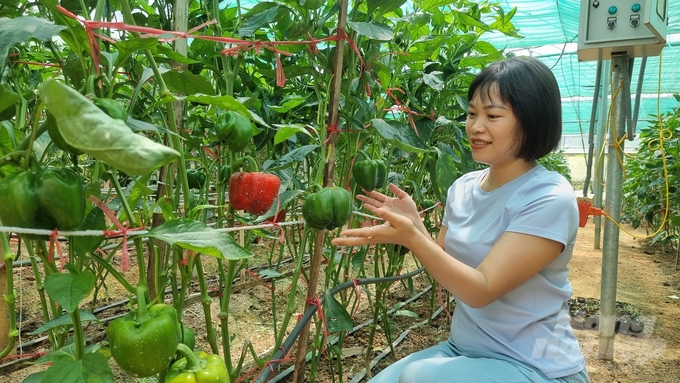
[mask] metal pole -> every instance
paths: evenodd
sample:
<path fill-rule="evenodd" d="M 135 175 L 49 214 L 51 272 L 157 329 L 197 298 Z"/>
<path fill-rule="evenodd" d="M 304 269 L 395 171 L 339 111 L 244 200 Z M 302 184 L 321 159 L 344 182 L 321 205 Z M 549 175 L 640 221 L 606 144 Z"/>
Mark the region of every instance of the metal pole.
<path fill-rule="evenodd" d="M 592 165 L 594 145 L 595 127 L 597 116 L 597 110 L 600 99 L 599 93 L 604 93 L 604 90 L 600 91 L 600 86 L 602 75 L 603 60 L 598 60 L 596 72 L 596 80 L 594 88 L 593 102 L 591 110 L 591 115 L 589 123 L 588 138 L 588 147 L 586 171 L 586 177 L 584 181 L 583 192 L 583 197 L 587 197 L 590 186 L 590 182 L 592 170 Z"/>
<path fill-rule="evenodd" d="M 602 92 L 600 92 L 601 99 L 599 103 L 600 111 L 599 110 L 598 130 L 596 138 L 595 156 L 599 159 L 600 154 L 599 150 L 603 147 L 607 130 L 608 118 L 608 109 L 609 105 L 608 98 L 610 86 L 611 68 L 611 61 L 606 59 L 603 63 L 602 73 L 603 77 L 602 82 Z M 598 176 L 604 175 L 604 161 L 595 161 L 596 166 L 595 171 L 596 176 L 593 182 L 593 188 L 594 198 L 593 205 L 598 208 L 602 208 L 603 204 L 603 188 L 601 180 Z M 594 249 L 600 249 L 601 237 L 601 216 L 594 216 Z"/>
<path fill-rule="evenodd" d="M 599 332 L 599 341 L 598 358 L 606 360 L 613 360 L 616 313 L 616 297 L 619 239 L 619 229 L 611 220 L 607 220 L 605 224 L 603 250 L 601 290 Z M 614 100 L 615 132 L 611 131 L 608 140 L 606 194 L 606 212 L 614 221 L 619 222 L 621 214 L 621 190 L 623 170 L 619 162 L 623 160 L 623 138 L 625 131 L 626 111 L 630 104 L 630 98 L 626 99 L 624 89 L 619 89 Z M 625 78 L 628 74 L 628 59 L 627 55 L 612 57 L 614 72 L 613 81 L 618 84 L 626 83 Z"/>

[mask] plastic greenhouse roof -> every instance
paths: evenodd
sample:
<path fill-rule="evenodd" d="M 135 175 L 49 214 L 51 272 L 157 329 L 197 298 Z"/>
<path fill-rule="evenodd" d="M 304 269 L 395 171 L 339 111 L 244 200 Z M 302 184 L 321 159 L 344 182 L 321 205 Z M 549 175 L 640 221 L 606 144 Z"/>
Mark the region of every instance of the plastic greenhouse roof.
<path fill-rule="evenodd" d="M 488 41 L 498 48 L 514 52 L 517 55 L 529 55 L 537 58 L 551 67 L 559 83 L 563 101 L 564 134 L 588 133 L 596 75 L 597 61 L 578 61 L 577 50 L 580 4 L 580 0 L 496 0 L 507 12 L 516 7 L 517 11 L 512 21 L 524 38 L 509 37 L 499 33 L 490 33 L 482 35 L 482 39 Z M 669 6 L 669 22 L 667 32 L 667 44 L 663 49 L 661 57 L 648 57 L 644 72 L 637 130 L 651 124 L 647 121 L 654 121 L 659 109 L 662 113 L 678 108 L 679 104 L 672 95 L 680 93 L 680 6 Z M 631 93 L 634 98 L 640 70 L 641 58 L 635 58 L 631 83 Z"/>

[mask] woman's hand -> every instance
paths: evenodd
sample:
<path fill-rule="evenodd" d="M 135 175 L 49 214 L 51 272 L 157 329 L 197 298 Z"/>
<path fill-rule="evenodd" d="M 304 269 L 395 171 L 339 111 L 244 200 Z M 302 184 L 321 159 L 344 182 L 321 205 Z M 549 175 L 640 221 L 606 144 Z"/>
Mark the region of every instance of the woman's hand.
<path fill-rule="evenodd" d="M 363 202 L 365 208 L 385 221 L 384 224 L 356 229 L 343 230 L 338 238 L 333 239 L 332 243 L 341 246 L 360 246 L 377 243 L 392 243 L 406 246 L 415 235 L 424 228 L 415 203 L 409 195 L 394 184 L 390 184 L 389 187 L 396 197 L 389 197 L 377 191 L 368 192 L 366 196 L 360 195 L 356 198 Z"/>
<path fill-rule="evenodd" d="M 367 196 L 359 195 L 356 198 L 364 203 L 363 207 L 372 213 L 377 215 L 378 209 L 383 208 L 395 214 L 403 216 L 409 219 L 418 228 L 421 224 L 421 219 L 415 201 L 404 191 L 392 183 L 388 185 L 395 197 L 389 197 L 382 193 L 375 191 L 367 192 Z"/>

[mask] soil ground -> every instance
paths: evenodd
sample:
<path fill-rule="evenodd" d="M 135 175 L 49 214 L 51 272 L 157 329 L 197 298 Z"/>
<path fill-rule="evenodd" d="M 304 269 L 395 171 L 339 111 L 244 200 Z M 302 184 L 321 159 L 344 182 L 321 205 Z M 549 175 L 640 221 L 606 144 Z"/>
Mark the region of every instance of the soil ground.
<path fill-rule="evenodd" d="M 614 357 L 612 362 L 598 359 L 599 333 L 596 329 L 579 329 L 575 331 L 587 360 L 587 368 L 593 383 L 680 383 L 680 299 L 680 271 L 675 270 L 675 251 L 666 252 L 659 246 L 650 246 L 648 241 L 640 240 L 622 232 L 620 236 L 617 300 L 626 304 L 644 326 L 644 331 L 636 336 L 620 333 L 615 336 Z M 272 298 L 276 298 L 279 315 L 284 311 L 290 279 L 281 279 L 276 284 L 275 294 L 263 285 L 250 286 L 233 294 L 230 311 L 230 331 L 235 334 L 233 356 L 237 361 L 244 341 L 250 341 L 258 354 L 267 353 L 274 345 L 273 334 L 271 330 Z M 389 354 L 377 363 L 373 370 L 373 374 L 400 357 L 434 344 L 448 337 L 449 325 L 448 315 L 445 310 L 428 323 L 422 323 L 431 311 L 431 302 L 437 309 L 439 298 L 434 290 L 407 304 L 402 311 L 391 316 L 393 337 L 407 333 L 394 349 L 396 356 Z M 600 282 L 602 251 L 594 248 L 594 225 L 590 220 L 585 228 L 581 227 L 571 266 L 570 279 L 574 289 L 574 297 L 599 299 L 600 295 Z M 366 326 L 347 336 L 342 346 L 342 372 L 337 371 L 337 363 L 330 363 L 323 357 L 319 363 L 313 380 L 317 382 L 366 382 L 366 378 L 360 379 L 365 363 L 369 334 Z M 42 323 L 32 272 L 29 267 L 15 270 L 15 287 L 18 292 L 21 331 L 24 336 Z M 202 308 L 199 303 L 189 303 L 183 313 L 184 322 L 196 331 L 198 347 L 207 348 Z M 28 375 L 46 367 L 21 364 L 0 368 L 0 382 L 20 382 Z M 397 283 L 389 291 L 386 307 L 390 308 L 400 302 L 406 302 L 412 295 L 405 284 Z M 101 291 L 99 307 L 125 299 L 126 293 L 115 283 L 111 283 L 106 291 Z M 365 291 L 353 323 L 357 325 L 370 319 L 369 303 Z M 368 356 L 369 362 L 388 346 L 385 336 L 379 330 Z M 275 381 L 292 381 L 292 374 L 282 374 L 291 364 L 283 364 L 274 377 Z M 103 339 L 101 326 L 94 326 L 87 333 L 92 342 L 99 342 Z M 414 278 L 413 288 L 419 292 L 430 284 L 423 274 Z M 116 382 L 135 382 L 117 368 L 112 361 Z M 215 297 L 211 306 L 213 322 L 218 324 L 219 301 Z M 125 305 L 105 312 L 107 317 L 118 315 L 126 310 Z M 23 353 L 46 351 L 47 343 L 43 343 Z M 206 274 L 214 273 L 214 265 L 206 263 Z M 301 309 L 304 302 L 304 294 L 300 293 L 297 306 Z M 248 357 L 243 372 L 253 366 Z M 136 282 L 136 277 L 131 270 L 128 280 Z M 415 265 L 407 265 L 403 273 L 413 270 Z M 310 364 L 308 364 L 306 381 L 310 381 Z M 645 232 L 637 231 L 635 235 L 644 236 Z"/>

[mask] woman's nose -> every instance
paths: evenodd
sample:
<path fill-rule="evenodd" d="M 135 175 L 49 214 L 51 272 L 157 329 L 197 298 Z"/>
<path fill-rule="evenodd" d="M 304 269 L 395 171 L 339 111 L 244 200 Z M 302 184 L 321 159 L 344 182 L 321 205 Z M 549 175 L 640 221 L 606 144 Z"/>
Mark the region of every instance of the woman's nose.
<path fill-rule="evenodd" d="M 478 118 L 473 119 L 475 120 L 470 120 L 468 121 L 469 131 L 472 133 L 476 133 L 483 132 L 485 128 L 482 119 Z"/>

